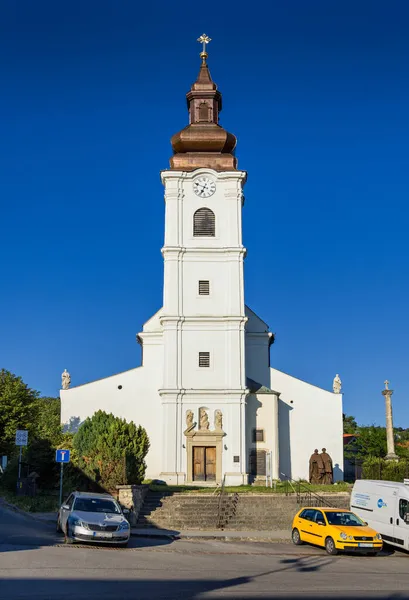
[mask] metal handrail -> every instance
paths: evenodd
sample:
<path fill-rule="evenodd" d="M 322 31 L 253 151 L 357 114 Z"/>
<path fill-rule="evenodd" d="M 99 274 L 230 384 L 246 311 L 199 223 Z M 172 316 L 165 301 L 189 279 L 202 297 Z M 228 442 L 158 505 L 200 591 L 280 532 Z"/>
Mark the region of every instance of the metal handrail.
<path fill-rule="evenodd" d="M 225 493 L 225 483 L 226 475 L 224 475 L 221 486 L 220 491 L 218 506 L 218 512 L 217 519 L 216 528 L 221 528 L 221 522 L 222 504 L 222 500 Z"/>
<path fill-rule="evenodd" d="M 327 501 L 325 497 L 318 494 L 312 490 L 305 484 L 300 481 L 294 480 L 283 473 L 280 474 L 286 476 L 286 483 L 292 487 L 293 491 L 297 496 L 297 503 L 300 504 L 301 497 L 303 493 L 308 495 L 310 499 L 313 498 L 317 500 L 321 503 L 321 506 L 326 505 L 332 508 L 336 508 L 334 504 L 328 501 Z M 288 489 L 284 494 L 289 495 Z M 296 487 L 295 490 L 293 483 Z"/>

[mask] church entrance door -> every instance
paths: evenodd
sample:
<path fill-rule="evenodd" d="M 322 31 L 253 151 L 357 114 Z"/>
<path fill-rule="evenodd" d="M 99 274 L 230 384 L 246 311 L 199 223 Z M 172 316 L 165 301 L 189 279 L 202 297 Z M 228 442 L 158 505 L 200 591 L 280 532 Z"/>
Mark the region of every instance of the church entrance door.
<path fill-rule="evenodd" d="M 205 447 L 201 446 L 193 446 L 193 481 L 216 481 L 216 447 L 214 446 Z"/>

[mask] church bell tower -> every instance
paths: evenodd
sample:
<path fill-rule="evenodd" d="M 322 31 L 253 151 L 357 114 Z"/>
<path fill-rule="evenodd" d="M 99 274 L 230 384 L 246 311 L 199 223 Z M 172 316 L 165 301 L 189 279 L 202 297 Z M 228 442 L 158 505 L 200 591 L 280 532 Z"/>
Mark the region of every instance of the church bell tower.
<path fill-rule="evenodd" d="M 160 390 L 162 413 L 163 436 L 162 479 L 170 483 L 222 482 L 223 477 L 231 486 L 246 483 L 245 418 L 246 379 L 245 372 L 245 313 L 243 263 L 246 251 L 242 242 L 243 187 L 246 180 L 246 173 L 237 169 L 235 153 L 236 138 L 219 124 L 219 117 L 222 107 L 222 97 L 211 77 L 207 62 L 206 44 L 211 40 L 204 34 L 198 39 L 203 45 L 199 75 L 186 96 L 190 123 L 172 137 L 173 155 L 170 160 L 170 168 L 160 174 L 165 188 L 165 239 L 162 251 L 164 262 L 164 300 L 161 315 L 164 355 L 163 382 Z"/>

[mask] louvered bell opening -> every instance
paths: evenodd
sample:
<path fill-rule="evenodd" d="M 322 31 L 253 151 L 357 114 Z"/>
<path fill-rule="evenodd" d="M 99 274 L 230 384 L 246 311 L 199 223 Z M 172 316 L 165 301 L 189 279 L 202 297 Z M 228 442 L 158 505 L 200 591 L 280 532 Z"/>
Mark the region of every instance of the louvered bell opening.
<path fill-rule="evenodd" d="M 210 353 L 208 352 L 199 352 L 199 367 L 210 367 Z"/>
<path fill-rule="evenodd" d="M 194 220 L 193 235 L 197 237 L 215 237 L 215 216 L 213 212 L 209 209 L 205 208 L 201 208 L 195 212 L 194 216 Z"/>
<path fill-rule="evenodd" d="M 199 282 L 199 295 L 209 295 L 210 293 L 210 282 L 208 281 L 202 280 L 200 281 Z"/>
<path fill-rule="evenodd" d="M 253 442 L 264 442 L 264 430 L 262 429 L 254 429 L 253 432 Z"/>

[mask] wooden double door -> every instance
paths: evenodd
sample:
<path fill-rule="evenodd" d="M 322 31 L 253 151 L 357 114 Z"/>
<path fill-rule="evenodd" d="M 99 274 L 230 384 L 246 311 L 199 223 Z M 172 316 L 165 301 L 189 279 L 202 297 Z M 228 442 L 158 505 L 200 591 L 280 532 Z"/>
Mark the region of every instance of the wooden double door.
<path fill-rule="evenodd" d="M 216 446 L 193 446 L 193 481 L 216 481 Z"/>

